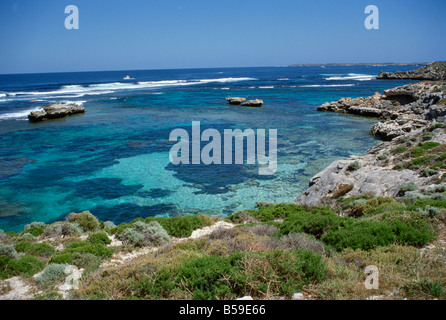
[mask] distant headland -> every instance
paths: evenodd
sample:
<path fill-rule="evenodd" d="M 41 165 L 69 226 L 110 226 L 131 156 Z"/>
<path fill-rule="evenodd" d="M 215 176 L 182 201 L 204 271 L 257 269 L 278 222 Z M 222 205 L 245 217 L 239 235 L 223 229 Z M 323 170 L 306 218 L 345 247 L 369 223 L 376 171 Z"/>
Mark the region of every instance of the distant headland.
<path fill-rule="evenodd" d="M 398 63 L 389 62 L 385 63 L 337 63 L 315 64 L 293 64 L 288 66 L 291 67 L 318 67 L 337 66 L 424 66 L 429 64 L 428 62 L 424 62 L 404 63 Z"/>

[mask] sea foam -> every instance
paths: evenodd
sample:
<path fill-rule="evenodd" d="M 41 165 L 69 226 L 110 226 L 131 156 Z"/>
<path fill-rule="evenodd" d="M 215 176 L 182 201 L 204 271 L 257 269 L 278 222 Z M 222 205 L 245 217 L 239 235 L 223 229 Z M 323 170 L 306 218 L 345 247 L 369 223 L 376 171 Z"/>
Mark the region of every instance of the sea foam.
<path fill-rule="evenodd" d="M 63 85 L 59 90 L 45 91 L 34 91 L 26 92 L 24 91 L 1 94 L 1 97 L 7 97 L 10 99 L 0 99 L 3 101 L 30 100 L 34 100 L 36 96 L 43 98 L 79 98 L 88 95 L 104 95 L 113 93 L 117 91 L 134 90 L 140 90 L 176 86 L 181 86 L 200 85 L 210 83 L 225 83 L 256 80 L 255 78 L 240 77 L 238 78 L 224 78 L 208 79 L 186 80 L 172 80 L 150 81 L 146 81 L 131 83 L 116 82 L 93 84 L 87 86 L 77 85 Z"/>
<path fill-rule="evenodd" d="M 353 81 L 369 81 L 375 78 L 377 76 L 373 75 L 364 74 L 348 73 L 350 74 L 340 75 L 334 75 L 330 76 L 327 78 L 325 78 L 325 80 L 340 81 L 352 80 Z"/>

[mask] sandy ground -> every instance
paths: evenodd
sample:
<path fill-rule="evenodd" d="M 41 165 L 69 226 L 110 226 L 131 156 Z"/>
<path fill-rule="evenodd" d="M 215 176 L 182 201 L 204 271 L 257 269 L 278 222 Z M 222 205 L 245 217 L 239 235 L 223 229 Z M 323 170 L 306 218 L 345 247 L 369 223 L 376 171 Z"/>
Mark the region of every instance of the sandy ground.
<path fill-rule="evenodd" d="M 0 300 L 29 300 L 34 298 L 34 296 L 30 293 L 31 289 L 31 287 L 23 282 L 23 280 L 19 277 L 14 277 L 0 282 L 1 285 L 5 284 L 6 285 L 10 285 L 8 286 L 12 289 L 4 295 L 0 295 Z"/>

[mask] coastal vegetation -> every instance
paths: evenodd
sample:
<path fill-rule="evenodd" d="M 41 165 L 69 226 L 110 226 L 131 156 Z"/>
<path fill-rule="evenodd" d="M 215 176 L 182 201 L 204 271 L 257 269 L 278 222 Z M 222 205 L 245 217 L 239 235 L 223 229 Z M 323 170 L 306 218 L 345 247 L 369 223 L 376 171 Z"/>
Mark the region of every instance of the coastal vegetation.
<path fill-rule="evenodd" d="M 78 286 L 70 291 L 68 297 L 74 299 L 234 299 L 248 295 L 256 299 L 289 299 L 297 292 L 303 292 L 308 299 L 363 299 L 381 295 L 393 299 L 424 299 L 433 298 L 446 299 L 445 245 L 433 248 L 432 243 L 445 243 L 446 192 L 444 188 L 414 198 L 412 193 L 419 190 L 412 184 L 402 188 L 401 197 L 393 198 L 367 196 L 339 197 L 334 207 L 313 207 L 291 204 L 258 204 L 258 209 L 239 211 L 225 218 L 200 215 L 168 218 L 149 218 L 121 224 L 110 229 L 88 212 L 67 216 L 68 220 L 82 222 L 83 227 L 74 223 L 81 232 L 68 235 L 61 233 L 48 235 L 46 231 L 64 223 L 36 224 L 18 233 L 8 232 L 3 234 L 0 247 L 0 277 L 5 280 L 18 275 L 38 293 L 34 298 L 45 299 L 62 298 L 63 294 L 58 291 L 58 286 L 65 281 L 67 266 L 75 266 L 83 272 Z M 363 283 L 366 276 L 363 269 L 368 265 L 377 265 L 382 275 L 379 290 L 371 292 L 365 289 Z M 135 254 L 134 259 L 109 265 L 122 254 Z M 211 228 L 202 237 L 191 237 L 192 232 Z M 36 237 L 27 232 L 36 227 L 43 229 Z M 220 223 L 228 223 L 231 227 L 214 227 Z"/>

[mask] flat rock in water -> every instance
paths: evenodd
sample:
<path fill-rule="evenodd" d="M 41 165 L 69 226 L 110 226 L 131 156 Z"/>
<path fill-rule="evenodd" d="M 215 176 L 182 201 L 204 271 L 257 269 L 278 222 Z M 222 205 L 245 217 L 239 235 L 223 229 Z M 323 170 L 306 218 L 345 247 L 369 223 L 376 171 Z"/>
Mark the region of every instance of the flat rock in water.
<path fill-rule="evenodd" d="M 28 115 L 28 119 L 34 122 L 48 120 L 53 119 L 57 119 L 76 114 L 84 113 L 85 109 L 82 105 L 72 104 L 61 104 L 53 104 L 45 106 L 40 110 L 32 112 Z"/>
<path fill-rule="evenodd" d="M 241 104 L 242 106 L 253 107 L 261 107 L 263 104 L 263 100 L 257 99 L 253 100 L 249 100 Z"/>
<path fill-rule="evenodd" d="M 247 100 L 246 99 L 245 97 L 227 97 L 226 99 L 230 104 L 235 105 L 239 105 L 243 103 L 243 102 Z"/>

